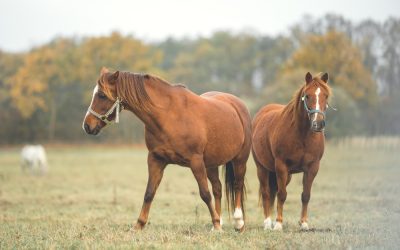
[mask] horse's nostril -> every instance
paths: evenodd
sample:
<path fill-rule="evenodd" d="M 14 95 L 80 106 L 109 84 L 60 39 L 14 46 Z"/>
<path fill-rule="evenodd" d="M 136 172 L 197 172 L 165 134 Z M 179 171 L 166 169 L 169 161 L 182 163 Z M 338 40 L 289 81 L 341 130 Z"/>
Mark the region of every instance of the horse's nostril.
<path fill-rule="evenodd" d="M 88 133 L 90 133 L 90 129 L 88 124 L 85 123 L 84 126 L 84 130 Z"/>

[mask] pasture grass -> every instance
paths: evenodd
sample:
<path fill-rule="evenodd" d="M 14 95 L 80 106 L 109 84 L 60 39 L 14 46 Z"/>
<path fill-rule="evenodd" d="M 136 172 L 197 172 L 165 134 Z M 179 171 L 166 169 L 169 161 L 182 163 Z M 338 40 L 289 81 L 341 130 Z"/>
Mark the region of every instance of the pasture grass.
<path fill-rule="evenodd" d="M 249 159 L 247 175 L 247 230 L 240 235 L 234 231 L 224 207 L 223 214 L 224 224 L 222 233 L 210 232 L 211 226 L 209 212 L 199 196 L 196 182 L 189 169 L 176 166 L 168 166 L 150 211 L 150 221 L 144 231 L 135 233 L 129 230 L 139 214 L 147 181 L 146 149 L 138 147 L 99 146 L 93 147 L 89 146 L 47 147 L 50 169 L 46 176 L 34 176 L 22 173 L 19 167 L 19 148 L 0 148 L 0 249 L 65 248 L 79 249 L 86 248 L 103 248 L 198 249 L 223 249 L 266 248 L 281 249 L 294 248 L 298 249 L 355 248 L 386 248 L 397 249 L 400 243 L 400 165 L 399 148 L 388 148 L 341 147 L 337 144 L 328 144 L 321 168 L 313 187 L 309 211 L 310 232 L 300 232 L 298 222 L 300 213 L 301 175 L 294 175 L 288 189 L 288 197 L 284 207 L 284 230 L 280 232 L 264 231 L 262 227 L 263 217 L 261 209 L 258 205 L 258 181 L 253 160 Z"/>

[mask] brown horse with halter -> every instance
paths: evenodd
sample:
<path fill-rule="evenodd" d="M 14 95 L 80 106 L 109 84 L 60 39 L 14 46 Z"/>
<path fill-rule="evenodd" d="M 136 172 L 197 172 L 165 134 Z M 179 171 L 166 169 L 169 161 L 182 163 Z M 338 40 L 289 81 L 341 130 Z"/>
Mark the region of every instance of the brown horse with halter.
<path fill-rule="evenodd" d="M 328 73 L 320 74 L 314 78 L 308 72 L 305 77 L 305 83 L 295 94 L 292 100 L 286 105 L 271 104 L 264 107 L 257 113 L 253 120 L 252 149 L 253 155 L 257 168 L 257 172 L 260 184 L 259 189 L 260 201 L 261 198 L 265 217 L 264 224 L 264 229 L 282 230 L 283 206 L 287 196 L 286 187 L 289 183 L 293 173 L 303 172 L 303 191 L 301 196 L 302 206 L 300 224 L 302 230 L 308 230 L 307 217 L 307 209 L 310 198 L 311 186 L 320 166 L 320 161 L 324 152 L 324 141 L 325 113 L 328 106 L 328 101 L 331 91 L 328 85 Z M 274 228 L 270 218 L 276 194 L 277 196 L 277 216 Z"/>
<path fill-rule="evenodd" d="M 162 178 L 165 167 L 169 164 L 176 164 L 190 168 L 198 184 L 200 196 L 208 207 L 212 220 L 214 230 L 221 230 L 221 185 L 218 166 L 225 165 L 225 186 L 227 194 L 228 208 L 235 208 L 234 217 L 236 230 L 244 231 L 244 201 L 245 191 L 244 178 L 246 170 L 246 165 L 251 149 L 251 118 L 245 105 L 235 96 L 219 92 L 209 92 L 198 96 L 181 85 L 173 85 L 157 77 L 147 74 L 138 74 L 117 71 L 113 73 L 103 68 L 93 93 L 92 101 L 84 119 L 83 128 L 88 134 L 97 135 L 102 128 L 113 121 L 118 122 L 120 110 L 125 109 L 135 114 L 145 125 L 145 141 L 149 152 L 147 160 L 148 168 L 148 181 L 143 204 L 135 229 L 142 229 L 147 222 L 151 204 Z M 208 186 L 207 178 L 210 180 L 215 201 L 215 208 L 212 203 L 212 199 Z"/>

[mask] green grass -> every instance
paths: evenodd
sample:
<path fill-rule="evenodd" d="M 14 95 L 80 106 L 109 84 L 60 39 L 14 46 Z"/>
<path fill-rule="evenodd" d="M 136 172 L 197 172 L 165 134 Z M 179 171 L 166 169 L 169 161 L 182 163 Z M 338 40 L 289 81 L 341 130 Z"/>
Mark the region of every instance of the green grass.
<path fill-rule="evenodd" d="M 197 184 L 189 169 L 175 166 L 168 166 L 150 212 L 150 222 L 143 232 L 133 233 L 129 230 L 139 213 L 147 180 L 146 149 L 134 147 L 94 146 L 47 147 L 50 169 L 46 176 L 34 176 L 23 174 L 19 166 L 19 148 L 0 148 L 0 249 L 21 248 L 175 248 L 215 248 L 219 249 L 268 248 L 398 248 L 400 241 L 400 165 L 399 148 L 381 150 L 377 148 L 350 148 L 329 144 L 313 188 L 309 211 L 310 232 L 300 232 L 298 222 L 300 213 L 301 175 L 295 175 L 288 189 L 288 196 L 284 209 L 284 232 L 262 231 L 263 218 L 261 209 L 258 205 L 258 181 L 253 160 L 249 159 L 247 179 L 248 194 L 247 205 L 247 230 L 242 234 L 235 233 L 226 213 L 223 209 L 224 233 L 210 232 L 211 226 L 209 213 L 198 194 Z"/>

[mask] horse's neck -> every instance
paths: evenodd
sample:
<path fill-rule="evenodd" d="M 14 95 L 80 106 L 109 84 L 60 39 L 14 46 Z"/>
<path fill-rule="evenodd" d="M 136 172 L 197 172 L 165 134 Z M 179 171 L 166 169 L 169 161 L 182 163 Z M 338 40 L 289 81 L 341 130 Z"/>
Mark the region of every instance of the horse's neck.
<path fill-rule="evenodd" d="M 293 110 L 292 114 L 294 117 L 294 122 L 293 126 L 297 136 L 301 138 L 304 138 L 310 135 L 310 131 L 309 126 L 310 128 L 309 119 L 307 113 L 304 109 L 303 105 L 297 105 L 293 107 Z"/>
<path fill-rule="evenodd" d="M 172 99 L 172 86 L 162 83 L 150 78 L 144 80 L 145 89 L 148 94 L 152 104 L 148 106 L 148 109 L 139 109 L 136 107 L 131 107 L 130 109 L 145 125 L 147 127 L 145 128 L 155 132 L 159 130 L 162 126 L 162 112 L 166 111 Z"/>

